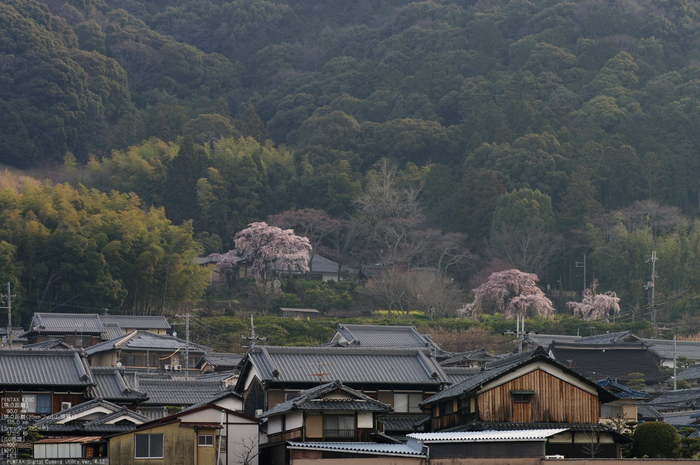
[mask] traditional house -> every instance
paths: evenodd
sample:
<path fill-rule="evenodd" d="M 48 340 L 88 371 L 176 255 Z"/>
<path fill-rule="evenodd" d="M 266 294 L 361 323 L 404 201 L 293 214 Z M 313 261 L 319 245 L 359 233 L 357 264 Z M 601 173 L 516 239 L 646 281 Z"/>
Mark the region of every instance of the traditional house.
<path fill-rule="evenodd" d="M 112 463 L 123 465 L 147 463 L 151 465 L 217 465 L 220 459 L 219 436 L 222 427 L 220 419 L 221 415 L 219 410 L 217 419 L 212 421 L 204 422 L 197 419 L 192 420 L 192 415 L 173 415 L 141 425 L 134 431 L 118 433 L 109 437 L 108 455 Z"/>
<path fill-rule="evenodd" d="M 132 430 L 149 421 L 147 418 L 126 408 L 102 399 L 94 399 L 43 418 L 33 424 L 43 436 L 62 437 L 99 436 Z"/>
<path fill-rule="evenodd" d="M 632 373 L 641 373 L 644 380 L 647 385 L 663 384 L 664 378 L 660 372 L 658 360 L 644 343 L 629 343 L 625 342 L 588 344 L 580 343 L 565 343 L 553 342 L 549 347 L 549 354 L 563 365 L 592 380 L 610 377 L 622 383 L 626 383 L 637 377 Z"/>
<path fill-rule="evenodd" d="M 655 354 L 659 359 L 662 366 L 670 368 L 674 367 L 674 360 L 686 359 L 696 364 L 700 364 L 700 341 L 678 341 L 658 339 L 644 339 L 645 344 L 649 347 L 649 350 Z"/>
<path fill-rule="evenodd" d="M 235 370 L 242 360 L 244 356 L 240 354 L 230 353 L 206 352 L 199 361 L 196 366 L 200 371 L 201 373 L 216 372 L 226 372 Z"/>
<path fill-rule="evenodd" d="M 421 349 L 393 349 L 350 347 L 341 348 L 325 347 L 268 347 L 258 346 L 251 349 L 244 360 L 237 386 L 238 391 L 244 393 L 244 411 L 248 414 L 253 414 L 258 410 L 264 411 L 293 398 L 301 391 L 309 389 L 331 379 L 338 380 L 348 387 L 361 392 L 371 398 L 392 406 L 394 413 L 424 414 L 420 404 L 423 400 L 440 391 L 448 382 L 446 375 L 435 359 Z"/>
<path fill-rule="evenodd" d="M 542 347 L 532 351 L 510 357 L 487 365 L 483 371 L 435 395 L 423 402 L 420 406 L 431 410 L 430 430 L 460 432 L 468 431 L 558 429 L 566 430 L 547 438 L 547 453 L 576 457 L 586 456 L 585 449 L 595 443 L 601 457 L 621 457 L 619 444 L 627 439 L 598 423 L 601 404 L 617 400 L 613 394 L 564 365 L 550 358 Z"/>
<path fill-rule="evenodd" d="M 209 348 L 168 335 L 154 333 L 147 331 L 137 330 L 114 339 L 88 347 L 85 352 L 88 356 L 92 366 L 122 366 L 132 369 L 183 371 L 187 369 L 194 371 L 197 364 L 206 352 L 211 352 Z M 189 363 L 185 366 L 185 355 L 189 356 Z"/>
<path fill-rule="evenodd" d="M 614 381 L 610 378 L 606 378 L 601 380 L 595 381 L 598 385 L 615 394 L 618 399 L 612 402 L 601 405 L 600 422 L 604 424 L 614 426 L 628 434 L 632 434 L 633 431 L 626 426 L 628 422 L 638 422 L 638 404 L 651 398 L 649 394 L 631 389 L 628 387 Z"/>
<path fill-rule="evenodd" d="M 489 353 L 483 348 L 479 349 L 453 354 L 448 358 L 440 362 L 441 366 L 446 367 L 464 367 L 479 368 L 490 362 L 493 362 L 499 359 L 499 356 Z"/>
<path fill-rule="evenodd" d="M 306 320 L 317 319 L 321 316 L 319 311 L 316 309 L 305 308 L 301 308 L 281 307 L 278 311 L 278 317 L 285 318 L 291 318 L 297 320 Z"/>
<path fill-rule="evenodd" d="M 29 329 L 24 335 L 30 343 L 42 342 L 52 339 L 59 339 L 68 344 L 75 347 L 87 347 L 122 336 L 127 333 L 139 330 L 147 331 L 158 334 L 165 334 L 171 327 L 164 316 L 98 315 L 94 314 L 45 313 L 34 313 Z"/>
<path fill-rule="evenodd" d="M 420 334 L 414 326 L 367 325 L 356 325 L 339 323 L 335 333 L 330 342 L 323 345 L 329 347 L 352 347 L 373 348 L 418 349 L 430 354 L 436 354 L 445 355 L 438 345 L 427 335 Z"/>
<path fill-rule="evenodd" d="M 22 327 L 12 327 L 8 334 L 8 328 L 0 328 L 0 348 L 10 348 L 14 349 L 21 348 L 28 342 L 28 340 L 25 335 L 24 337 L 25 331 Z"/>
<path fill-rule="evenodd" d="M 141 403 L 148 400 L 148 395 L 134 387 L 136 380 L 136 373 L 129 373 L 122 367 L 91 367 L 92 374 L 95 384 L 87 393 L 88 398 L 105 400 L 121 406 L 125 406 L 133 410 Z"/>
<path fill-rule="evenodd" d="M 180 377 L 174 378 L 154 378 L 137 376 L 137 388 L 148 395 L 148 399 L 138 404 L 135 411 L 151 419 L 158 419 L 206 400 L 226 389 L 226 385 L 220 381 L 204 381 L 195 379 L 187 380 Z"/>
<path fill-rule="evenodd" d="M 41 417 L 62 411 L 75 405 L 85 402 L 89 388 L 95 385 L 87 360 L 77 350 L 38 350 L 6 349 L 0 351 L 0 372 L 1 412 L 7 419 L 11 415 L 22 415 L 28 417 Z"/>
<path fill-rule="evenodd" d="M 294 398 L 276 405 L 261 414 L 260 418 L 267 419 L 266 430 L 266 443 L 261 450 L 262 462 L 270 464 L 275 463 L 279 464 L 286 463 L 287 450 L 286 441 L 307 442 L 375 442 L 378 431 L 377 416 L 391 412 L 391 407 L 343 385 L 339 380 L 299 392 Z"/>

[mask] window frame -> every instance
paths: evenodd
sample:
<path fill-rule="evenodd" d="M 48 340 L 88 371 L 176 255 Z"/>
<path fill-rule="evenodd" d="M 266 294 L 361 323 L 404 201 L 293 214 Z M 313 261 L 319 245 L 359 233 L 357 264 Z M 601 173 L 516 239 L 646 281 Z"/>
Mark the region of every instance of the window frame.
<path fill-rule="evenodd" d="M 214 447 L 214 435 L 212 434 L 199 434 L 198 437 L 198 446 L 201 447 Z M 207 438 L 210 438 L 210 443 L 207 442 Z M 205 440 L 203 444 L 202 439 L 206 439 Z"/>
<path fill-rule="evenodd" d="M 160 459 L 164 458 L 164 433 L 145 433 L 141 434 L 134 434 L 134 457 L 136 460 L 151 459 Z M 148 456 L 138 456 L 137 439 L 139 437 L 147 437 L 148 451 Z M 160 436 L 161 456 L 155 456 L 151 455 L 151 448 L 152 442 L 151 438 L 151 437 Z"/>

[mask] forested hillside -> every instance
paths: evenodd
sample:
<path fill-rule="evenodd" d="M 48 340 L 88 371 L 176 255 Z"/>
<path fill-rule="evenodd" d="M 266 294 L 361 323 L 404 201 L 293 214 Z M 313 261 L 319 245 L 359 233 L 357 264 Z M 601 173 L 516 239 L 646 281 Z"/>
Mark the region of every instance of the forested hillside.
<path fill-rule="evenodd" d="M 333 259 L 356 266 L 372 261 L 405 260 L 420 266 L 443 266 L 442 253 L 456 243 L 468 250 L 450 271 L 466 290 L 493 271 L 513 267 L 540 275 L 541 282 L 555 289 L 582 290 L 582 270 L 574 266 L 587 254 L 587 285 L 597 277 L 600 291 L 615 290 L 625 310 L 647 303 L 651 251 L 658 252 L 656 298 L 700 284 L 700 134 L 700 1 L 509 1 L 307 0 L 294 2 L 257 0 L 0 0 L 0 162 L 23 168 L 54 161 L 85 175 L 77 179 L 88 188 L 137 194 L 141 208 L 162 207 L 173 228 L 189 228 L 206 252 L 228 250 L 233 234 L 252 222 L 293 209 L 310 209 L 344 223 L 344 234 L 319 238 Z M 359 218 L 364 226 L 388 236 L 385 219 L 393 217 L 392 234 L 404 227 L 429 246 L 389 257 L 388 248 L 362 241 L 348 218 Z M 0 239 L 22 265 L 18 269 L 25 287 L 30 286 L 28 250 L 10 230 L 6 193 L 0 219 Z M 377 182 L 383 178 L 412 210 L 371 218 L 371 199 L 381 195 Z M 118 274 L 103 246 L 114 241 L 96 238 L 95 252 L 106 260 L 112 279 Z M 64 195 L 100 203 L 97 190 Z M 15 207 L 13 215 L 40 215 L 31 207 Z M 135 304 L 147 298 L 130 294 L 117 305 Z M 44 224 L 53 238 L 60 229 Z M 116 298 L 120 290 L 103 283 Z"/>

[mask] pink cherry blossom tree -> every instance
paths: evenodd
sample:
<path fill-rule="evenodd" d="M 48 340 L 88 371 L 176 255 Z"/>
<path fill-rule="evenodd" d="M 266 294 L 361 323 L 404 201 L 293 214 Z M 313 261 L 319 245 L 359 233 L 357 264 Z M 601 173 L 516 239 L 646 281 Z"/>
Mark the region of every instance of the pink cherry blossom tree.
<path fill-rule="evenodd" d="M 310 253 L 312 248 L 307 238 L 296 236 L 291 229 L 284 230 L 278 227 L 270 226 L 263 221 L 249 224 L 249 227 L 237 233 L 234 237 L 235 249 L 223 254 L 211 254 L 210 258 L 219 260 L 218 265 L 219 272 L 223 273 L 228 269 L 245 260 L 251 263 L 250 271 L 253 277 L 259 281 L 265 278 L 266 271 L 274 269 L 280 272 L 288 272 L 297 271 L 303 273 L 309 270 Z"/>
<path fill-rule="evenodd" d="M 611 315 L 617 316 L 620 312 L 620 308 L 619 304 L 620 298 L 617 297 L 615 291 L 608 291 L 601 294 L 595 293 L 598 286 L 598 281 L 594 280 L 589 289 L 586 289 L 582 302 L 568 302 L 566 305 L 574 310 L 574 315 L 588 321 L 605 319 L 608 320 Z"/>
<path fill-rule="evenodd" d="M 463 313 L 470 313 L 474 317 L 482 313 L 503 313 L 506 319 L 513 319 L 517 316 L 530 316 L 534 315 L 546 318 L 552 318 L 554 311 L 552 303 L 536 284 L 538 280 L 537 275 L 533 273 L 525 273 L 515 269 L 510 269 L 491 274 L 487 282 L 472 290 L 475 299 L 473 303 L 469 304 L 463 309 Z"/>

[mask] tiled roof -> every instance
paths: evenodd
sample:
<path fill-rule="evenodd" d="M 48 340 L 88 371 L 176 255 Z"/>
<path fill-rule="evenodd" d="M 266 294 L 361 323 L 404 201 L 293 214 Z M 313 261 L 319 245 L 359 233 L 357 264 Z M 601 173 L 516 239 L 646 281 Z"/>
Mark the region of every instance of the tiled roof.
<path fill-rule="evenodd" d="M 459 366 L 453 367 L 447 366 L 443 366 L 443 369 L 449 380 L 452 385 L 458 384 L 481 371 L 481 367 L 463 367 Z"/>
<path fill-rule="evenodd" d="M 196 403 L 190 406 L 182 411 L 198 408 L 207 404 L 214 403 L 219 400 L 230 396 L 237 397 L 242 400 L 243 398 L 242 394 L 236 392 L 233 386 L 224 389 L 203 400 Z"/>
<path fill-rule="evenodd" d="M 544 349 L 541 346 L 534 350 L 526 352 L 506 358 L 487 364 L 484 370 L 468 378 L 464 381 L 440 392 L 424 401 L 421 405 L 429 405 L 459 396 L 464 393 L 472 391 L 485 383 L 495 379 L 508 372 L 537 360 L 541 360 L 558 367 L 563 370 L 585 381 L 583 376 L 549 357 Z M 589 380 L 585 380 L 596 388 L 602 401 L 610 401 L 616 398 L 613 394 Z"/>
<path fill-rule="evenodd" d="M 258 347 L 249 350 L 246 361 L 254 366 L 262 381 L 279 381 L 301 383 L 312 383 L 319 380 L 319 373 L 323 372 L 326 379 L 337 379 L 345 383 L 416 384 L 441 385 L 448 382 L 443 370 L 432 357 L 428 357 L 419 350 L 413 349 L 386 349 L 311 347 Z"/>
<path fill-rule="evenodd" d="M 29 386 L 89 386 L 94 384 L 87 361 L 75 350 L 42 350 L 4 349 L 0 352 L 0 385 Z"/>
<path fill-rule="evenodd" d="M 169 335 L 161 335 L 142 330 L 138 330 L 128 334 L 123 334 L 118 338 L 103 342 L 92 346 L 85 349 L 86 354 L 91 355 L 102 352 L 116 349 L 137 351 L 156 350 L 181 350 L 183 354 L 186 346 L 186 341 Z M 204 346 L 190 342 L 189 347 L 189 352 L 206 352 L 212 350 Z"/>
<path fill-rule="evenodd" d="M 621 398 L 634 399 L 647 399 L 651 397 L 651 395 L 647 393 L 631 389 L 621 384 L 614 381 L 608 377 L 608 378 L 597 380 L 596 383 L 614 393 L 617 397 Z"/>
<path fill-rule="evenodd" d="M 591 379 L 598 379 L 610 377 L 621 382 L 626 382 L 632 379 L 629 375 L 634 372 L 640 372 L 644 375 L 644 379 L 647 384 L 653 384 L 665 381 L 654 356 L 643 343 L 584 344 L 578 343 L 561 343 L 555 342 L 550 345 L 549 349 L 551 354 L 561 363 L 569 367 L 573 370 Z"/>
<path fill-rule="evenodd" d="M 540 345 L 544 347 L 548 347 L 552 342 L 563 342 L 572 343 L 577 341 L 582 338 L 579 336 L 559 335 L 543 334 L 527 333 L 525 337 L 525 341 L 530 341 L 534 346 Z"/>
<path fill-rule="evenodd" d="M 24 337 L 25 331 L 23 328 L 17 327 L 12 327 L 11 331 L 13 342 L 27 342 L 27 338 Z M 3 328 L 0 328 L 0 338 L 3 338 L 7 336 L 7 327 Z"/>
<path fill-rule="evenodd" d="M 430 419 L 430 415 L 408 414 L 391 414 L 379 419 L 380 422 L 384 424 L 384 429 L 386 433 L 413 431 L 422 430 L 426 419 Z"/>
<path fill-rule="evenodd" d="M 101 340 L 107 341 L 121 337 L 125 334 L 124 330 L 114 323 L 108 323 L 104 325 L 104 330 L 101 334 Z"/>
<path fill-rule="evenodd" d="M 167 330 L 172 328 L 164 316 L 148 316 L 126 315 L 97 315 L 104 324 L 113 323 L 124 329 L 163 329 Z"/>
<path fill-rule="evenodd" d="M 674 340 L 648 339 L 644 339 L 645 343 L 649 346 L 649 349 L 662 359 L 669 360 L 673 360 L 674 356 Z M 685 357 L 692 360 L 700 360 L 700 342 L 696 341 L 676 341 L 676 345 L 675 349 L 677 357 Z"/>
<path fill-rule="evenodd" d="M 495 361 L 499 359 L 499 356 L 489 353 L 483 348 L 456 354 L 449 358 L 440 362 L 443 367 L 463 364 L 466 362 L 476 362 L 481 364 Z"/>
<path fill-rule="evenodd" d="M 230 370 L 228 371 L 209 372 L 197 375 L 196 378 L 197 380 L 210 381 L 224 381 L 238 376 L 238 370 Z"/>
<path fill-rule="evenodd" d="M 575 343 L 594 344 L 610 344 L 624 342 L 642 342 L 642 339 L 636 336 L 630 331 L 620 331 L 622 332 L 607 333 L 598 335 L 582 337 L 576 340 Z"/>
<path fill-rule="evenodd" d="M 682 412 L 664 412 L 663 417 L 663 421 L 676 427 L 694 426 L 694 424 L 697 420 L 697 416 L 700 412 L 700 408 L 695 410 Z"/>
<path fill-rule="evenodd" d="M 149 399 L 139 405 L 145 406 L 158 405 L 168 405 L 189 406 L 208 399 L 219 393 L 226 388 L 225 384 L 218 382 L 188 381 L 181 380 L 139 379 L 139 390 L 145 392 Z"/>
<path fill-rule="evenodd" d="M 121 328 L 120 334 L 123 334 L 123 329 L 170 329 L 171 327 L 164 316 L 107 315 L 64 313 L 43 313 L 39 312 L 34 314 L 30 327 L 30 331 L 71 333 L 78 332 L 97 334 L 114 335 L 114 328 Z"/>
<path fill-rule="evenodd" d="M 133 401 L 144 400 L 147 398 L 146 394 L 135 389 L 133 387 L 129 381 L 129 378 L 124 376 L 124 370 L 119 368 L 111 367 L 92 367 L 93 378 L 96 384 L 90 391 L 89 397 L 106 399 L 114 401 Z"/>
<path fill-rule="evenodd" d="M 347 325 L 340 323 L 337 328 L 336 333 L 330 342 L 344 342 L 349 345 L 356 345 L 362 347 L 408 348 L 425 348 L 435 344 L 428 338 L 418 333 L 414 326 L 396 326 L 374 325 Z"/>
<path fill-rule="evenodd" d="M 693 388 L 691 389 L 685 389 L 674 391 L 666 391 L 660 396 L 648 402 L 651 405 L 660 412 L 666 410 L 689 409 L 695 409 L 700 408 L 700 388 Z"/>
<path fill-rule="evenodd" d="M 32 344 L 27 344 L 22 347 L 23 350 L 35 350 L 58 349 L 72 349 L 73 347 L 67 344 L 59 339 L 51 339 L 46 341 Z"/>
<path fill-rule="evenodd" d="M 33 424 L 43 432 L 58 433 L 66 433 L 70 432 L 79 433 L 102 433 L 128 431 L 135 429 L 138 423 L 144 423 L 148 421 L 146 417 L 130 410 L 125 407 L 117 405 L 103 399 L 93 399 L 60 412 L 43 418 Z M 80 421 L 80 414 L 95 408 L 99 408 L 111 412 L 107 413 L 102 412 L 98 418 L 84 421 Z M 107 424 L 110 422 L 125 416 L 135 421 L 129 424 Z M 74 417 L 78 420 L 73 420 L 67 423 L 59 424 L 68 417 Z"/>
<path fill-rule="evenodd" d="M 380 402 L 369 397 L 358 391 L 349 388 L 337 380 L 333 382 L 324 384 L 311 389 L 300 391 L 296 397 L 285 402 L 276 405 L 259 416 L 263 418 L 278 414 L 297 410 L 338 411 L 356 411 L 389 412 L 393 409 L 391 406 Z M 330 399 L 324 398 L 325 395 L 337 392 L 343 392 L 351 396 L 353 399 L 338 399 L 334 398 Z"/>
<path fill-rule="evenodd" d="M 689 380 L 696 379 L 700 378 L 700 365 L 694 365 L 685 369 L 677 374 L 677 380 Z M 673 381 L 671 378 L 670 380 L 671 384 Z"/>
<path fill-rule="evenodd" d="M 359 443 L 355 442 L 336 443 L 328 442 L 297 442 L 287 441 L 289 449 L 316 450 L 335 452 L 351 452 L 356 454 L 363 453 L 374 455 L 391 456 L 405 456 L 424 457 L 422 450 L 413 448 L 406 444 Z"/>
<path fill-rule="evenodd" d="M 650 420 L 660 420 L 664 418 L 655 408 L 650 405 L 639 402 L 637 406 L 638 415 L 639 419 Z"/>
<path fill-rule="evenodd" d="M 209 352 L 204 355 L 200 361 L 198 365 L 201 365 L 206 362 L 216 367 L 229 367 L 233 368 L 237 366 L 244 357 L 244 355 L 240 354 L 231 353 Z"/>

